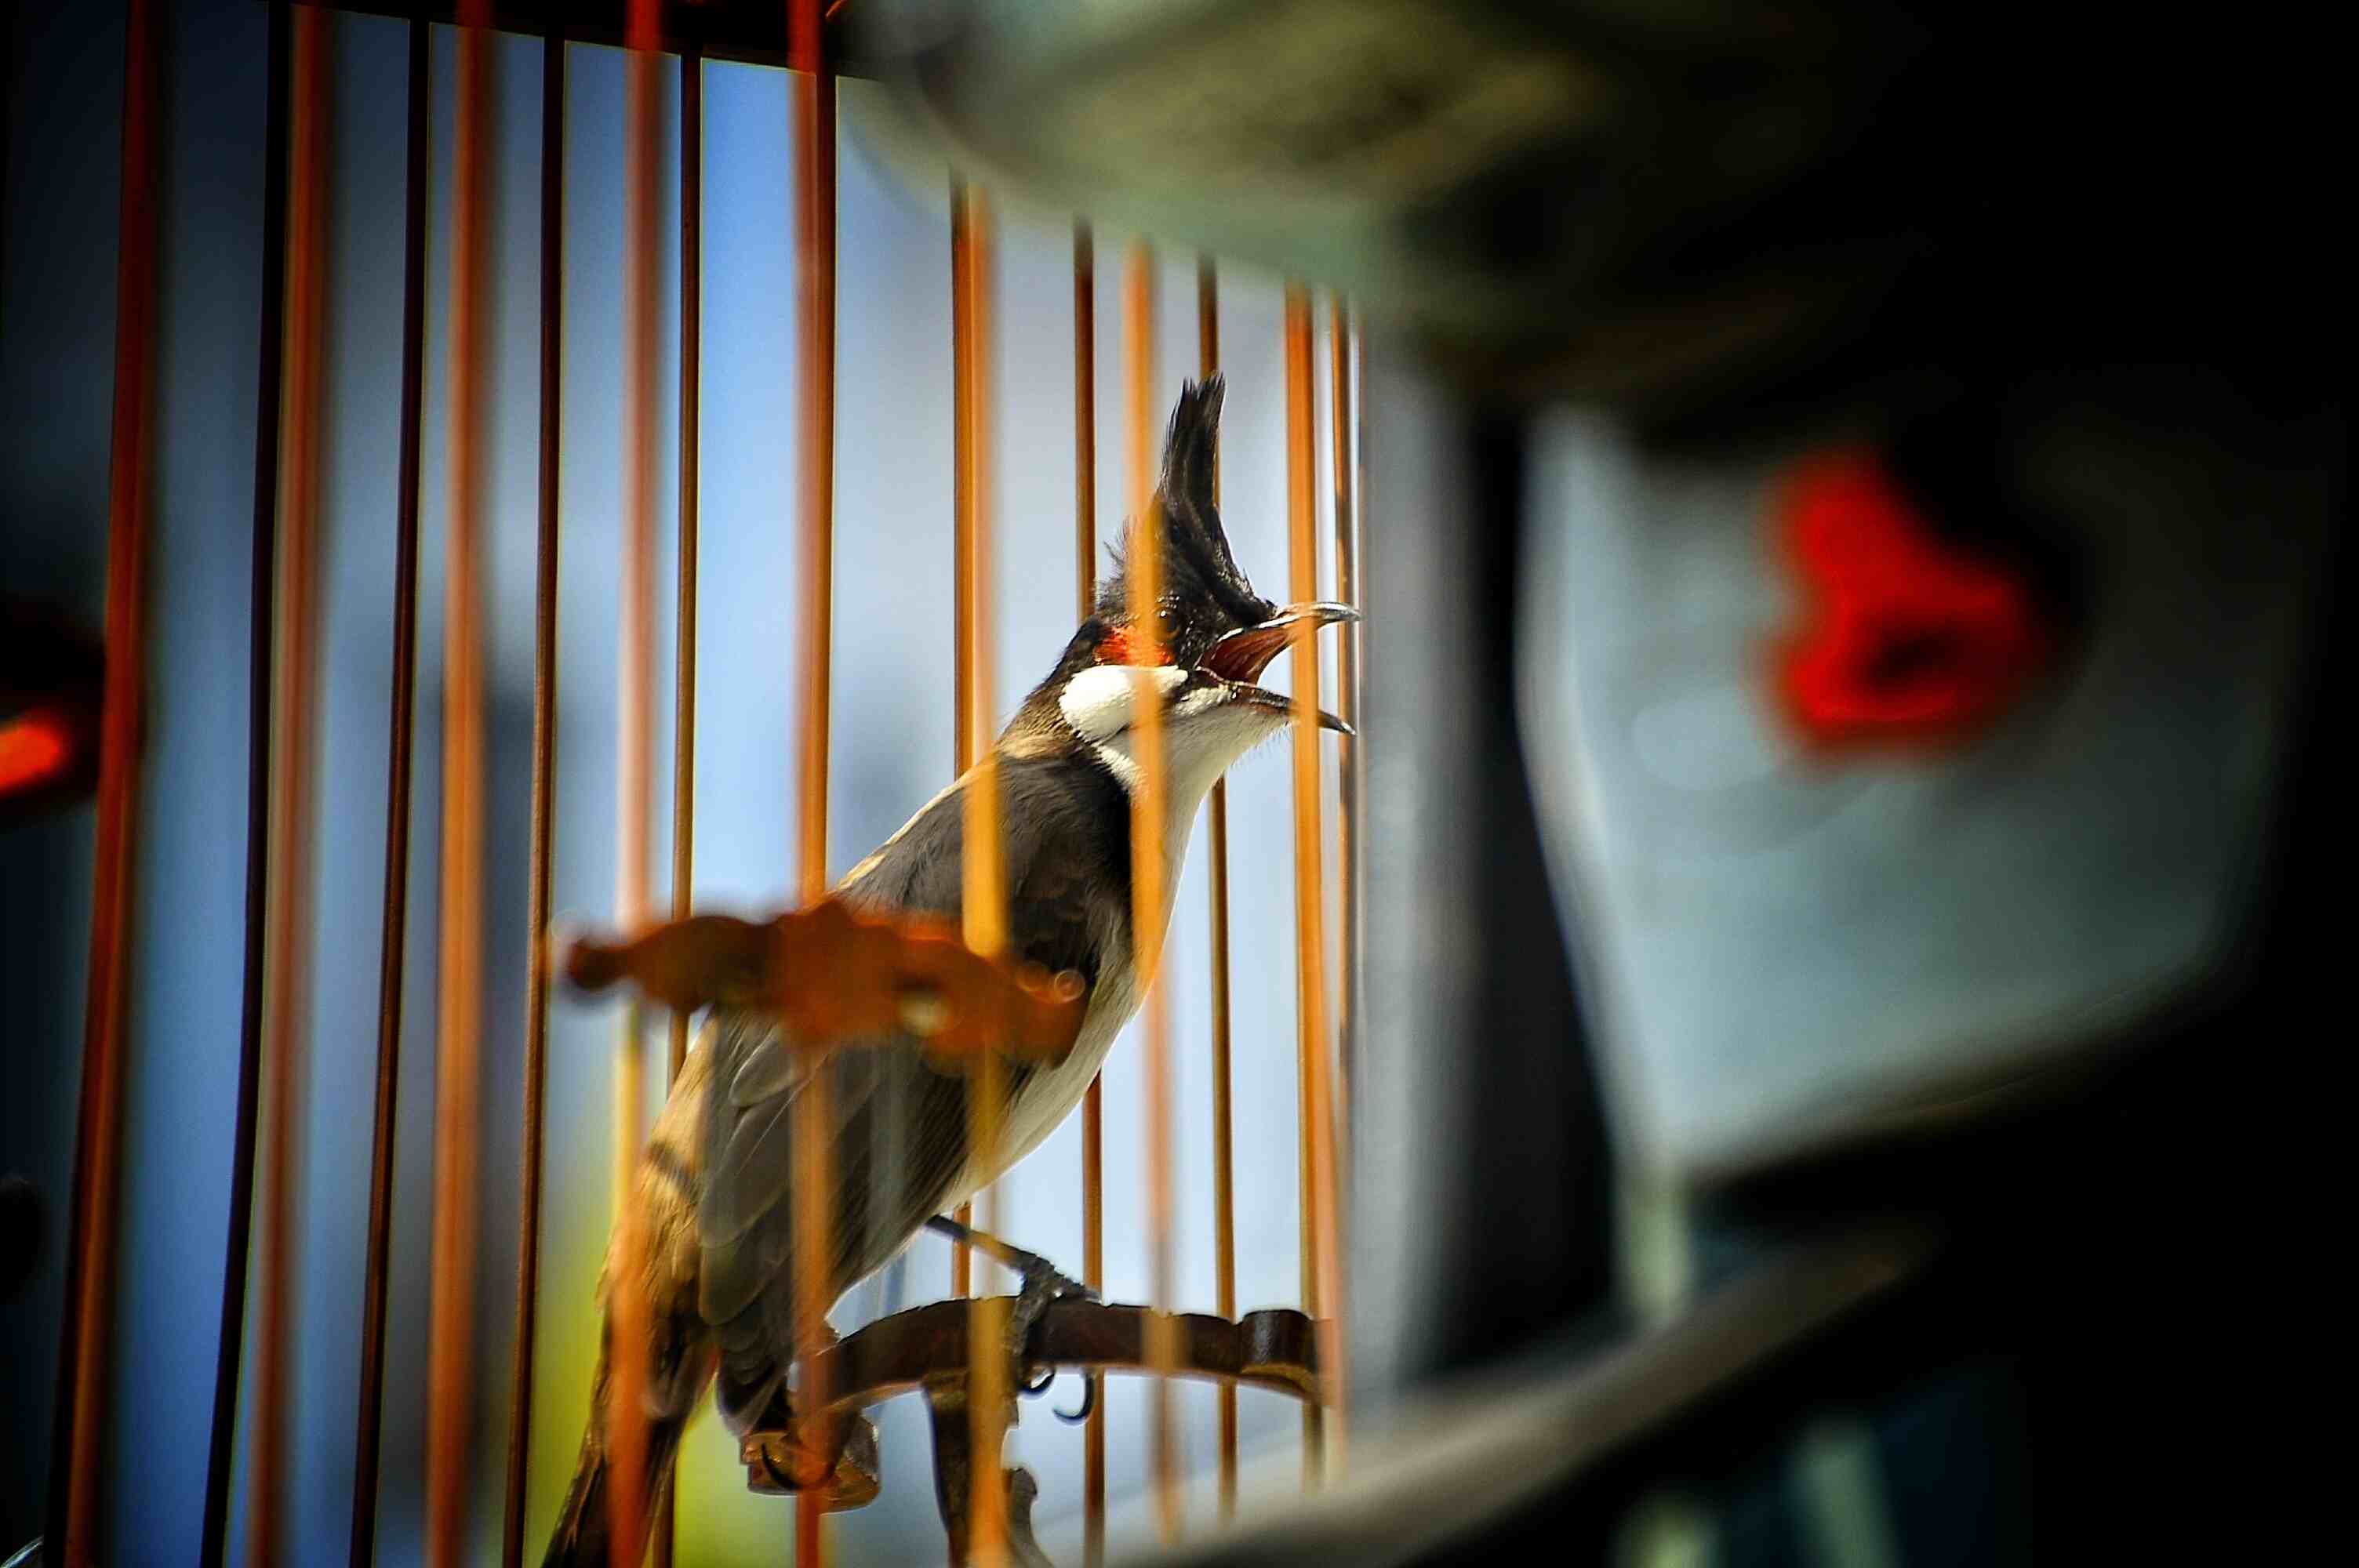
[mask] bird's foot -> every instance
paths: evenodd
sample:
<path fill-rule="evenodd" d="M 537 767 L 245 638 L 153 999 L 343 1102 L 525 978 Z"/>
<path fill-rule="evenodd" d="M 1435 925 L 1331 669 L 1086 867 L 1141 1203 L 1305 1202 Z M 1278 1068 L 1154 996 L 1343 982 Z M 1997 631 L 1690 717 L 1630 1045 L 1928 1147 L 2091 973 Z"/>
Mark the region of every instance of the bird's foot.
<path fill-rule="evenodd" d="M 760 1494 L 817 1493 L 824 1512 L 863 1508 L 878 1495 L 882 1485 L 876 1434 L 872 1420 L 859 1411 L 823 1413 L 815 1421 L 798 1414 L 787 1388 L 774 1387 L 757 1415 L 745 1424 L 740 1440 L 740 1458 L 746 1470 L 748 1490 Z"/>
<path fill-rule="evenodd" d="M 976 1249 L 1017 1272 L 1021 1285 L 1005 1327 L 1009 1360 L 1017 1369 L 1017 1390 L 1027 1396 L 1038 1396 L 1049 1389 L 1058 1374 L 1053 1367 L 1042 1368 L 1037 1379 L 1030 1376 L 1034 1363 L 1029 1354 L 1031 1336 L 1040 1318 L 1054 1303 L 1068 1299 L 1095 1302 L 1101 1299 L 1094 1290 L 1065 1274 L 1041 1255 L 1012 1245 L 946 1217 L 937 1216 L 927 1220 L 929 1228 Z M 1096 1404 L 1098 1373 L 1086 1370 L 1084 1393 L 1081 1408 L 1071 1412 L 1051 1410 L 1062 1421 L 1073 1424 L 1086 1421 Z"/>
<path fill-rule="evenodd" d="M 778 1495 L 814 1491 L 821 1497 L 823 1512 L 863 1508 L 878 1495 L 882 1482 L 875 1425 L 866 1415 L 854 1413 L 821 1442 L 791 1422 L 775 1420 L 742 1437 L 740 1458 L 747 1472 L 747 1489 L 759 1494 Z"/>

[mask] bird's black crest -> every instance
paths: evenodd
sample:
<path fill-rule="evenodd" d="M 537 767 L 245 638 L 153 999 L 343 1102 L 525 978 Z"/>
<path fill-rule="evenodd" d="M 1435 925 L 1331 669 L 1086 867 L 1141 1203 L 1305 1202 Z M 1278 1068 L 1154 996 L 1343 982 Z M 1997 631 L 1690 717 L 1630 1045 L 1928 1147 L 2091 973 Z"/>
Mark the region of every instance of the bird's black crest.
<path fill-rule="evenodd" d="M 1214 499 L 1220 416 L 1225 391 L 1223 378 L 1215 374 L 1200 383 L 1185 383 L 1169 425 L 1157 500 L 1163 524 L 1162 586 L 1167 596 L 1210 599 L 1239 624 L 1254 624 L 1272 613 L 1275 606 L 1256 593 L 1235 564 Z M 1097 603 L 1098 615 L 1114 621 L 1126 613 L 1127 569 L 1124 540 L 1115 545 L 1114 570 L 1102 586 Z"/>

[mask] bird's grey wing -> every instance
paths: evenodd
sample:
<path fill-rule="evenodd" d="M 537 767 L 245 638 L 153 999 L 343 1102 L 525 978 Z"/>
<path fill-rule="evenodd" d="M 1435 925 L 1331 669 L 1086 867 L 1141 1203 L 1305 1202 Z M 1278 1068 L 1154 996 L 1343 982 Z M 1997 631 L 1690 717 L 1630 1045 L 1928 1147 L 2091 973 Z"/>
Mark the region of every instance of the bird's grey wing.
<path fill-rule="evenodd" d="M 1009 853 L 1008 934 L 1011 946 L 1024 957 L 1053 972 L 1071 970 L 1080 974 L 1087 989 L 1094 989 L 1112 942 L 1129 947 L 1130 880 L 1127 802 L 1113 781 L 1094 769 L 1027 761 L 1002 770 L 1010 816 L 1026 824 L 1023 841 Z"/>
<path fill-rule="evenodd" d="M 821 1084 L 833 1165 L 828 1300 L 892 1257 L 929 1216 L 944 1206 L 967 1163 L 968 1078 L 929 1066 L 915 1039 L 850 1043 L 819 1057 L 784 1043 L 766 1019 L 734 1013 L 719 1020 L 708 1037 L 715 1053 L 702 1109 L 705 1176 L 698 1214 L 702 1243 L 701 1310 L 721 1333 L 724 1413 L 765 1397 L 794 1335 L 794 1150 L 802 1098 Z M 1109 912 L 1104 895 L 1109 850 L 1100 802 L 1058 780 L 1058 771 L 1018 762 L 1003 769 L 1014 946 L 1034 961 L 1096 981 L 1099 925 L 1127 912 Z M 842 895 L 854 903 L 956 918 L 961 912 L 963 826 L 960 790 L 940 796 L 863 869 Z M 1034 1069 L 1011 1063 L 1004 1081 L 1013 1096 Z M 1126 838 L 1115 858 L 1126 885 Z"/>
<path fill-rule="evenodd" d="M 828 1302 L 897 1249 L 915 1222 L 887 1235 L 891 1212 L 909 1206 L 878 1200 L 911 1186 L 947 1187 L 962 1151 L 907 1130 L 927 1119 L 926 1100 L 955 1095 L 955 1087 L 919 1066 L 917 1053 L 906 1040 L 845 1043 L 827 1055 L 789 1045 L 767 1019 L 734 1013 L 719 1022 L 710 1039 L 717 1056 L 701 1109 L 707 1173 L 699 1205 L 700 1311 L 715 1329 L 722 1357 L 720 1396 L 723 1414 L 734 1421 L 758 1413 L 795 1338 L 796 1152 L 804 1116 L 813 1109 L 821 1117 L 832 1159 L 826 1294 Z M 957 1117 L 951 1109 L 933 1111 L 933 1119 Z"/>
<path fill-rule="evenodd" d="M 698 1205 L 701 1312 L 715 1329 L 722 1355 L 719 1397 L 723 1415 L 737 1422 L 757 1416 L 794 1342 L 795 1150 L 805 1099 L 817 1086 L 831 1152 L 832 1194 L 826 1297 L 830 1301 L 898 1248 L 963 1162 L 963 1143 L 939 1136 L 940 1128 L 963 1126 L 963 1101 L 956 1083 L 923 1069 L 914 1041 L 846 1041 L 822 1055 L 785 1042 L 770 1019 L 753 1013 L 717 1014 L 707 1038 L 714 1056 L 700 1110 L 704 1176 Z M 955 915 L 959 799 L 954 789 L 930 805 L 859 873 L 843 896 L 856 904 Z M 946 861 L 953 874 L 945 888 L 936 869 Z"/>

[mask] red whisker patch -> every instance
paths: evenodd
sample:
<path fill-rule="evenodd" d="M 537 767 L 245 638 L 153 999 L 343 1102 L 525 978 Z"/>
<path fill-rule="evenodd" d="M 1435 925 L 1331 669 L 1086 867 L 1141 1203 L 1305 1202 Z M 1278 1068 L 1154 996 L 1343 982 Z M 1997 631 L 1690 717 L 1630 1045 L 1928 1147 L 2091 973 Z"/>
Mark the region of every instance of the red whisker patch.
<path fill-rule="evenodd" d="M 1100 665 L 1131 665 L 1149 662 L 1156 665 L 1169 665 L 1174 662 L 1170 647 L 1166 643 L 1158 643 L 1153 648 L 1154 657 L 1150 662 L 1137 656 L 1146 651 L 1143 640 L 1136 643 L 1128 628 L 1117 628 L 1107 634 L 1098 644 L 1096 658 Z"/>

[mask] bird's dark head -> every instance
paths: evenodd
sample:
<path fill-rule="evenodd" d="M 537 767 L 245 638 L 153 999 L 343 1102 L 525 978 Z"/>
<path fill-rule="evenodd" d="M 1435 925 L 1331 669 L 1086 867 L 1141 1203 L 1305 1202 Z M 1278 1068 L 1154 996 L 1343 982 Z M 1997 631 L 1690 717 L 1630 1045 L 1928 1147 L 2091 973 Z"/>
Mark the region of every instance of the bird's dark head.
<path fill-rule="evenodd" d="M 1357 618 L 1347 606 L 1312 602 L 1283 607 L 1259 594 L 1235 563 L 1213 496 L 1223 382 L 1217 376 L 1184 385 L 1169 427 L 1153 519 L 1160 538 L 1159 587 L 1149 626 L 1133 611 L 1133 561 L 1118 551 L 1114 572 L 1101 584 L 1093 611 L 1074 633 L 1055 668 L 1028 698 L 1014 727 L 1038 743 L 1082 744 L 1124 758 L 1139 670 L 1147 669 L 1164 703 L 1174 795 L 1184 794 L 1200 775 L 1204 788 L 1237 756 L 1286 722 L 1290 701 L 1256 684 L 1261 674 L 1303 629 Z M 1322 723 L 1340 730 L 1342 721 L 1321 713 Z"/>

